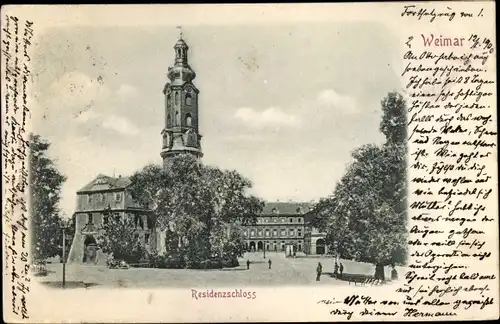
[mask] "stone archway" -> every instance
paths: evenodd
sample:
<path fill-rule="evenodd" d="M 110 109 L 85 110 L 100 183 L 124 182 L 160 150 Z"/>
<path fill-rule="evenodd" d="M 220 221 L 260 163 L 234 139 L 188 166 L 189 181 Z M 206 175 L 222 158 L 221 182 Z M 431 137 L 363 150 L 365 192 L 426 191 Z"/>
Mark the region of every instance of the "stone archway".
<path fill-rule="evenodd" d="M 251 241 L 249 247 L 250 245 L 250 251 L 255 251 L 256 247 L 256 245 L 254 241 Z"/>
<path fill-rule="evenodd" d="M 323 239 L 318 239 L 316 242 L 316 254 L 323 255 L 321 254 L 325 254 L 326 251 L 325 246 L 325 240 Z"/>
<path fill-rule="evenodd" d="M 83 262 L 86 263 L 90 263 L 95 264 L 97 261 L 97 243 L 95 239 L 92 235 L 89 235 L 85 237 L 84 244 L 84 249 Z"/>
<path fill-rule="evenodd" d="M 264 247 L 263 244 L 262 240 L 261 242 L 260 240 L 257 244 L 257 249 L 258 251 L 262 251 Z"/>

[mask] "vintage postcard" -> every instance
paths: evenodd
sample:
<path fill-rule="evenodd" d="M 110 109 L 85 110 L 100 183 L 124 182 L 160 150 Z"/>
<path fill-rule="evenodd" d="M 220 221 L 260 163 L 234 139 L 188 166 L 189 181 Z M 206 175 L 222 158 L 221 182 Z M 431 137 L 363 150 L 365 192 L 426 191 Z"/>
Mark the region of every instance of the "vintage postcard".
<path fill-rule="evenodd" d="M 427 321 L 499 318 L 499 243 L 498 220 L 495 8 L 494 2 L 434 2 L 226 5 L 149 5 L 3 6 L 1 13 L 3 300 L 4 321 L 13 323 L 146 322 L 194 323 L 199 322 Z"/>

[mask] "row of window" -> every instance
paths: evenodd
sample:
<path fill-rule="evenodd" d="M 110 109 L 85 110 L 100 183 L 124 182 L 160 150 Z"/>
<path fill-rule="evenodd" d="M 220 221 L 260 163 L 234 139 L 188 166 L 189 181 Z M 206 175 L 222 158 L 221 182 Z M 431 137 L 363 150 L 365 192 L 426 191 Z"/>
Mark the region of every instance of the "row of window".
<path fill-rule="evenodd" d="M 136 228 L 146 229 L 145 228 L 145 223 L 142 216 L 135 213 L 134 218 L 134 223 Z M 87 220 L 87 224 L 92 224 L 94 223 L 93 214 L 89 212 Z M 148 217 L 146 220 L 148 228 L 152 228 L 153 226 L 152 222 Z M 108 217 L 104 216 L 102 220 L 104 225 L 108 225 Z M 113 213 L 113 217 L 120 217 L 120 213 Z"/>
<path fill-rule="evenodd" d="M 263 232 L 262 230 L 254 231 L 256 230 L 245 231 L 245 236 L 256 237 L 255 233 L 257 233 L 257 237 L 262 237 L 264 232 L 265 233 L 265 237 L 270 237 L 271 235 L 271 230 L 267 229 Z M 281 235 L 279 236 L 287 236 L 287 231 L 290 237 L 295 235 L 295 230 L 293 229 L 289 229 L 288 231 L 285 229 L 281 229 L 280 233 Z M 279 230 L 275 229 L 272 231 L 272 237 L 277 237 L 278 235 L 278 231 Z M 302 236 L 302 229 L 298 229 L 297 232 L 297 236 Z"/>
<path fill-rule="evenodd" d="M 189 106 L 192 105 L 192 98 L 191 94 L 187 93 L 186 92 L 184 99 L 185 104 Z M 179 92 L 175 92 L 174 98 L 174 103 L 178 105 L 180 102 L 180 96 Z M 170 103 L 171 101 L 171 96 L 169 93 L 167 96 L 167 103 Z"/>
<path fill-rule="evenodd" d="M 98 194 L 89 194 L 87 197 L 87 202 L 88 204 L 92 204 L 94 202 L 102 204 L 108 202 L 107 200 L 107 196 L 105 193 L 102 193 Z M 114 201 L 117 202 L 121 202 L 122 198 L 122 193 L 115 193 L 114 196 Z"/>
<path fill-rule="evenodd" d="M 281 241 L 281 244 L 276 241 L 272 242 L 274 243 L 266 242 L 265 243 L 265 247 L 266 251 L 284 251 L 285 249 L 285 241 Z M 255 242 L 249 242 L 251 243 L 247 243 L 247 250 L 252 251 L 261 251 L 264 247 L 264 243 L 260 242 L 259 241 L 256 245 Z M 302 241 L 298 241 L 297 246 L 297 251 L 302 251 L 302 247 L 303 245 Z"/>
<path fill-rule="evenodd" d="M 177 54 L 176 58 L 184 58 L 186 57 L 186 53 L 187 53 L 185 48 L 180 47 L 176 49 L 176 56 Z"/>
<path fill-rule="evenodd" d="M 278 221 L 278 217 L 264 218 L 266 217 L 260 217 L 258 218 L 257 219 L 257 223 L 268 223 L 273 222 L 271 223 L 277 223 Z M 302 223 L 303 219 L 300 217 L 295 218 L 290 217 L 288 220 L 289 223 L 294 223 L 294 219 L 296 223 Z M 282 223 L 284 223 L 286 222 L 286 218 L 285 217 L 281 217 L 279 221 Z"/>
<path fill-rule="evenodd" d="M 188 113 L 185 115 L 185 119 L 184 126 L 188 127 L 192 127 L 192 117 L 190 113 Z M 180 120 L 180 116 L 178 111 L 175 112 L 175 117 L 174 121 L 173 126 L 180 126 L 181 122 Z M 171 123 L 171 119 L 170 114 L 167 114 L 167 125 L 168 127 L 172 126 Z"/>

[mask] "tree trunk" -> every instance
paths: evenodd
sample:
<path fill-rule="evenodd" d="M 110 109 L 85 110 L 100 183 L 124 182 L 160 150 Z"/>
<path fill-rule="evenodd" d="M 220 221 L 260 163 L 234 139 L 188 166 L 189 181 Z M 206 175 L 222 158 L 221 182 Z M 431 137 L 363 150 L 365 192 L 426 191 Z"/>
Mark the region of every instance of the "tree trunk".
<path fill-rule="evenodd" d="M 385 281 L 384 265 L 380 263 L 377 263 L 376 265 L 374 277 L 375 279 Z"/>

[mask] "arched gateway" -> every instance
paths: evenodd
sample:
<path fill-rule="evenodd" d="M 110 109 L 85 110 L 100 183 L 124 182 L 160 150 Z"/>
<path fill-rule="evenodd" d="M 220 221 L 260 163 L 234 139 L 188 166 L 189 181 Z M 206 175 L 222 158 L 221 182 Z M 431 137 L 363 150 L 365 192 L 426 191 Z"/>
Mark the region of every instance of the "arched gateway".
<path fill-rule="evenodd" d="M 91 235 L 89 235 L 85 237 L 84 244 L 84 249 L 83 262 L 86 263 L 96 263 L 97 259 L 97 244 L 95 238 Z"/>
<path fill-rule="evenodd" d="M 325 254 L 325 240 L 323 239 L 318 239 L 316 242 L 316 254 L 323 255 L 321 254 Z"/>

